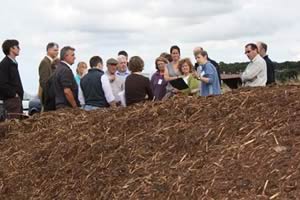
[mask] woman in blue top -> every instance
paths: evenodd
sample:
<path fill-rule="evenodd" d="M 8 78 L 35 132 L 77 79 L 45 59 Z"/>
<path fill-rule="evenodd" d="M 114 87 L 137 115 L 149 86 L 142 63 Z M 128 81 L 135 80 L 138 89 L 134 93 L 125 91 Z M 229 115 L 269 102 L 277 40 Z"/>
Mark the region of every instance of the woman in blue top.
<path fill-rule="evenodd" d="M 84 62 L 79 62 L 76 69 L 76 73 L 75 78 L 76 82 L 78 85 L 79 87 L 80 85 L 80 81 L 83 76 L 87 73 L 87 64 Z"/>
<path fill-rule="evenodd" d="M 84 102 L 83 94 L 81 89 L 80 82 L 81 78 L 86 74 L 87 74 L 88 70 L 86 69 L 88 68 L 86 63 L 84 62 L 79 62 L 76 69 L 76 75 L 74 77 L 79 89 L 78 93 L 78 97 L 81 105 L 84 106 L 85 100 Z"/>
<path fill-rule="evenodd" d="M 201 84 L 200 95 L 203 96 L 221 95 L 221 90 L 217 71 L 214 65 L 209 61 L 208 60 L 208 55 L 206 51 L 200 51 L 196 56 L 197 62 L 203 67 L 199 67 L 197 73 L 194 75 L 202 82 Z"/>

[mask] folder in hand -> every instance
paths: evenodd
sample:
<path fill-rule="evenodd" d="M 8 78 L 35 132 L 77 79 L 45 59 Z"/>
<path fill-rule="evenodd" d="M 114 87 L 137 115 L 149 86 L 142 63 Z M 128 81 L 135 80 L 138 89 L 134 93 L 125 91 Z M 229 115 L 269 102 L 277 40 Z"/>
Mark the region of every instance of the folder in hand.
<path fill-rule="evenodd" d="M 179 90 L 181 90 L 189 88 L 189 87 L 182 78 L 178 78 L 178 79 L 173 80 L 169 82 L 173 87 Z"/>

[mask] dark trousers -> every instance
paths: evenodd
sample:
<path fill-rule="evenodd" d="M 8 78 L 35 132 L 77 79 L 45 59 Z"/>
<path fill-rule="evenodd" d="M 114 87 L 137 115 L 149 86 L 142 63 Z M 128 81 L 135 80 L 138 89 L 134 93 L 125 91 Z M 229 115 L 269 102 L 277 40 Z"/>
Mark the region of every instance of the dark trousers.
<path fill-rule="evenodd" d="M 6 99 L 4 102 L 4 106 L 8 114 L 19 114 L 23 113 L 22 103 L 22 99 L 21 101 L 20 97 L 13 97 L 15 98 Z"/>

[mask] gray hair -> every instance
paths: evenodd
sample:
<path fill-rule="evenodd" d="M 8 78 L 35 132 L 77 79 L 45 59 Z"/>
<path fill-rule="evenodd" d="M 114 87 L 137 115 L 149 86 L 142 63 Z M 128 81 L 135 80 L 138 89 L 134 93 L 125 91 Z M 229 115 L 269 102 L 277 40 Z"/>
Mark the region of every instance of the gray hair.
<path fill-rule="evenodd" d="M 64 59 L 66 56 L 69 50 L 70 51 L 75 51 L 75 48 L 68 46 L 66 46 L 62 48 L 60 52 L 60 59 L 63 60 L 64 60 Z"/>
<path fill-rule="evenodd" d="M 203 51 L 205 50 L 201 47 L 195 47 L 193 51 L 195 57 L 202 51 Z"/>
<path fill-rule="evenodd" d="M 123 61 L 126 61 L 127 63 L 127 58 L 123 55 L 119 55 L 117 59 L 119 63 Z"/>

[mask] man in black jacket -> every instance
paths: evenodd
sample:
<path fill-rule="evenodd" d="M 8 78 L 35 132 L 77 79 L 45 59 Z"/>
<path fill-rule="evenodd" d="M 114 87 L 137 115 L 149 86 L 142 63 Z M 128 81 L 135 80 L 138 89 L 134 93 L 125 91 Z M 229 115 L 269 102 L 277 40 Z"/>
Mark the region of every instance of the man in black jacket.
<path fill-rule="evenodd" d="M 274 64 L 268 56 L 267 53 L 267 48 L 268 48 L 267 44 L 266 44 L 262 42 L 258 42 L 257 45 L 259 54 L 263 57 L 267 65 L 267 83 L 265 84 L 269 85 L 275 83 L 275 66 Z"/>
<path fill-rule="evenodd" d="M 218 74 L 220 87 L 221 87 L 221 82 L 220 69 L 219 65 L 216 61 L 211 59 L 208 57 L 208 61 L 209 61 L 214 65 L 216 69 Z M 201 47 L 196 47 L 193 52 L 196 59 L 196 55 L 200 52 L 205 50 Z M 194 67 L 197 72 L 197 69 L 199 66 L 200 65 L 196 62 L 194 66 Z"/>
<path fill-rule="evenodd" d="M 2 44 L 2 48 L 4 55 L 5 53 L 5 58 L 1 61 L 0 66 L 0 100 L 4 100 L 4 106 L 8 113 L 22 113 L 22 103 L 24 92 L 20 76 L 18 69 L 18 64 L 16 58 L 19 54 L 20 50 L 18 41 L 13 39 L 14 40 L 7 40 Z"/>

